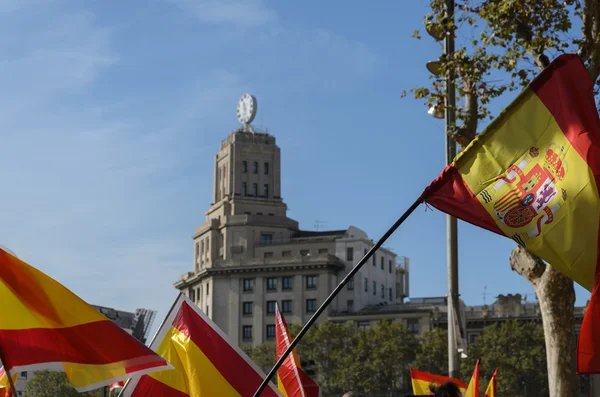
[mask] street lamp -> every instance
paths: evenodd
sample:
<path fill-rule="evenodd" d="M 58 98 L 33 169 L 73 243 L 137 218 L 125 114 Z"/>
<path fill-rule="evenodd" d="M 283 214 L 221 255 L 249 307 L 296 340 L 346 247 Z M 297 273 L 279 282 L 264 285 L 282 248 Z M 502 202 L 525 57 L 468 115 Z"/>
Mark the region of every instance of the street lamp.
<path fill-rule="evenodd" d="M 431 106 L 428 110 L 427 114 L 428 113 L 431 116 L 437 119 L 444 119 L 445 117 L 445 113 L 439 110 L 437 106 Z"/>
<path fill-rule="evenodd" d="M 458 267 L 457 228 L 457 219 L 447 214 L 446 219 L 448 287 L 448 346 L 449 376 L 455 378 L 460 377 L 460 360 L 459 351 L 457 343 L 457 332 L 455 325 L 459 315 L 454 311 L 459 308 Z M 442 61 L 453 57 L 455 49 L 454 42 L 454 36 L 452 31 L 447 32 L 444 26 L 454 26 L 454 0 L 444 0 L 445 10 L 445 17 L 442 25 L 428 19 L 426 28 L 429 35 L 437 41 L 444 39 L 444 55 L 436 61 L 427 62 L 427 69 L 436 76 L 440 76 L 443 72 Z M 446 163 L 450 164 L 456 155 L 456 144 L 450 136 L 450 132 L 455 128 L 456 106 L 455 69 L 453 65 L 445 71 L 446 91 L 446 102 L 444 107 Z M 434 107 L 428 108 L 428 114 L 436 118 L 442 118 L 441 113 Z"/>

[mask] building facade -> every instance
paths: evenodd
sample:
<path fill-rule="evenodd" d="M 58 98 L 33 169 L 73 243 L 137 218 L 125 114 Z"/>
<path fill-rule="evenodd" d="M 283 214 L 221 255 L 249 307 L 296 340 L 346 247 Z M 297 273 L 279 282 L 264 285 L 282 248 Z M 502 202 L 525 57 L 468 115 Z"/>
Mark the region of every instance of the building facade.
<path fill-rule="evenodd" d="M 175 283 L 175 287 L 192 299 L 231 339 L 242 345 L 259 345 L 275 338 L 275 308 L 278 304 L 289 322 L 305 323 L 348 272 L 373 245 L 366 233 L 358 228 L 351 226 L 343 230 L 321 231 L 306 231 L 299 228 L 298 222 L 287 217 L 287 206 L 281 197 L 281 155 L 274 136 L 244 127 L 230 134 L 221 144 L 220 149 L 214 160 L 213 202 L 205 215 L 205 221 L 193 233 L 194 268 Z M 333 313 L 353 313 L 370 306 L 395 304 L 404 300 L 408 293 L 408 258 L 399 258 L 389 249 L 381 248 L 350 282 L 327 309 L 321 321 Z"/>

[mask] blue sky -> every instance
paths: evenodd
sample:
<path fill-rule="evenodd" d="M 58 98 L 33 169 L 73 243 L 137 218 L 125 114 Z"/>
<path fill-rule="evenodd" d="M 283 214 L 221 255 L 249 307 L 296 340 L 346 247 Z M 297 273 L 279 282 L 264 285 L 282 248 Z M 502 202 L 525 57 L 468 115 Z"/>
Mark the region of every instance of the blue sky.
<path fill-rule="evenodd" d="M 148 0 L 144 2 L 35 0 L 5 0 L 0 3 L 0 112 L 2 188 L 0 219 L 0 242 L 92 303 L 127 309 L 146 307 L 159 310 L 160 320 L 176 296 L 172 283 L 192 267 L 192 230 L 203 221 L 212 197 L 213 159 L 222 139 L 238 126 L 234 110 L 240 94 L 251 91 L 260 101 L 255 124 L 275 135 L 282 150 L 283 195 L 291 216 L 306 229 L 313 229 L 316 219 L 330 230 L 356 225 L 377 240 L 444 167 L 443 122 L 429 117 L 423 104 L 400 97 L 400 92 L 428 79 L 425 62 L 440 55 L 441 46 L 425 37 L 420 42 L 409 38 L 427 11 L 425 2 L 384 1 L 372 2 L 327 1 L 284 2 L 253 0 Z M 500 293 L 533 294 L 530 285 L 510 269 L 508 257 L 515 243 L 460 222 L 459 228 L 460 290 L 467 304 L 482 304 L 485 285 L 488 304 Z M 447 294 L 444 214 L 421 207 L 387 243 L 398 254 L 411 258 L 411 296 L 441 296 Z M 584 304 L 589 294 L 578 287 L 578 304 Z"/>

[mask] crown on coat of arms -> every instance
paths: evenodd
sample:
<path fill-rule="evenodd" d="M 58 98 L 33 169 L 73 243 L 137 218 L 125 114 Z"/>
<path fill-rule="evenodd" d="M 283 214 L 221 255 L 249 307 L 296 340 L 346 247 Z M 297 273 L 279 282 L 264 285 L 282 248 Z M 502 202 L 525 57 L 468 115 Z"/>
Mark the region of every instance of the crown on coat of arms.
<path fill-rule="evenodd" d="M 564 147 L 560 147 L 555 144 L 551 144 L 548 148 L 545 155 L 544 160 L 544 167 L 551 173 L 559 180 L 563 180 L 566 174 L 568 168 L 565 160 L 566 152 L 564 151 Z"/>

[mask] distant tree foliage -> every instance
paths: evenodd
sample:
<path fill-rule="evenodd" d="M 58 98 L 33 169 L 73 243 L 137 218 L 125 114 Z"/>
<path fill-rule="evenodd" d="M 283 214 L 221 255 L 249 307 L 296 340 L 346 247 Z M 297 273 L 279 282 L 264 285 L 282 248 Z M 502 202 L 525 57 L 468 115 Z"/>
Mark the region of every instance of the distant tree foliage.
<path fill-rule="evenodd" d="M 82 393 L 77 392 L 71 385 L 63 372 L 47 371 L 37 371 L 32 379 L 27 384 L 25 390 L 25 395 L 28 397 L 102 397 L 103 393 L 102 389 L 95 390 L 90 392 Z"/>

